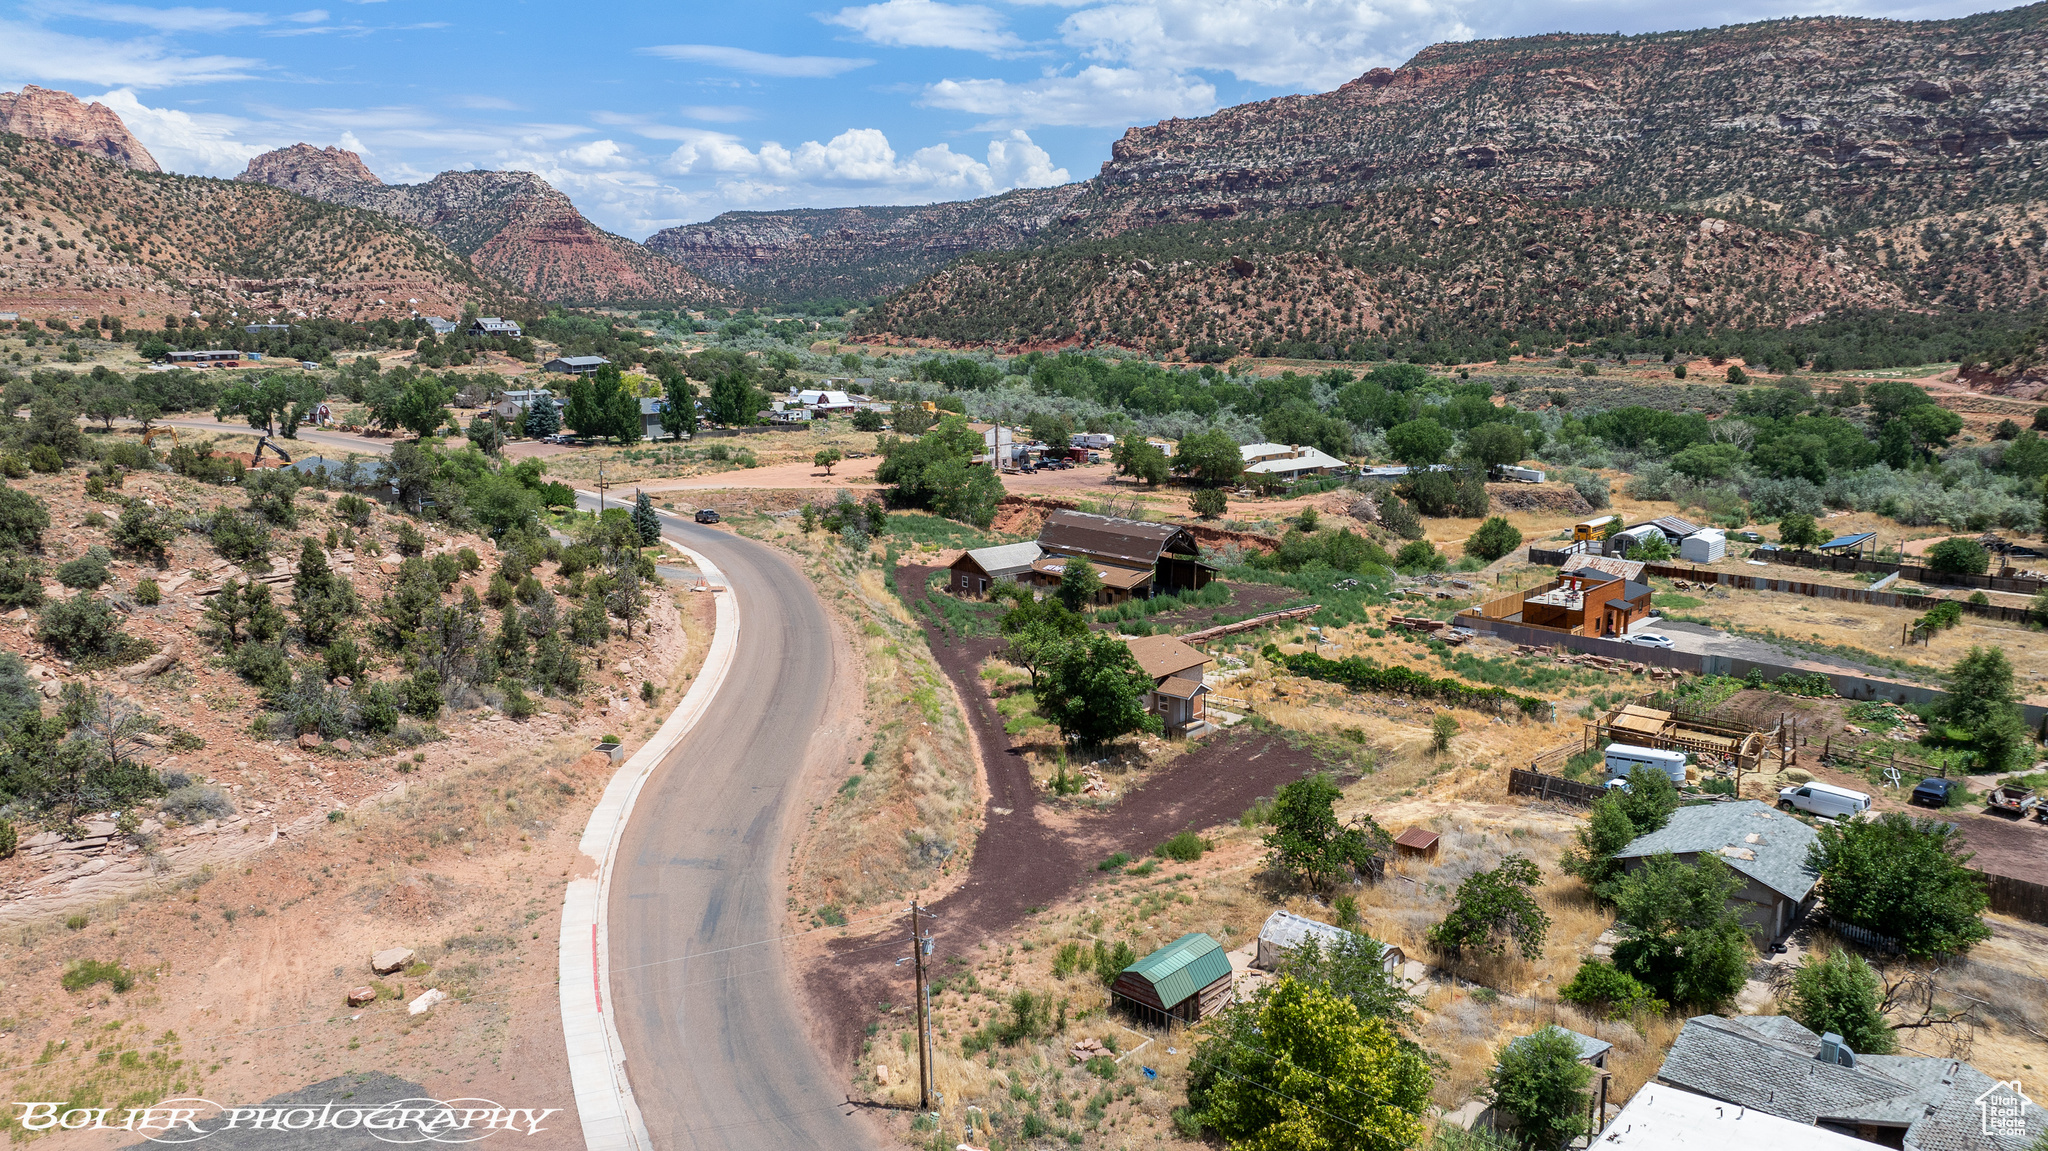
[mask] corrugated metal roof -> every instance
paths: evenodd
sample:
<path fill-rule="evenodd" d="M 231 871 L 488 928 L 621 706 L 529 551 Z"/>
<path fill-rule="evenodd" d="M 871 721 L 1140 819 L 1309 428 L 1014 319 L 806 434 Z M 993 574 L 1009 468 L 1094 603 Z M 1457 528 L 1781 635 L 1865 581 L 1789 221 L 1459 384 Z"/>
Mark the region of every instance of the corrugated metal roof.
<path fill-rule="evenodd" d="M 1563 575 L 1587 569 L 1629 580 L 1639 580 L 1646 565 L 1643 561 L 1628 560 L 1618 557 L 1582 555 L 1570 557 L 1560 570 Z"/>
<path fill-rule="evenodd" d="M 1127 967 L 1124 972 L 1144 979 L 1153 987 L 1162 1005 L 1169 1008 L 1196 994 L 1204 987 L 1231 974 L 1230 960 L 1217 941 L 1204 933 L 1189 933 Z"/>
<path fill-rule="evenodd" d="M 1649 521 L 1667 534 L 1674 535 L 1683 538 L 1699 531 L 1700 526 L 1676 516 L 1665 516 Z"/>
<path fill-rule="evenodd" d="M 1326 954 L 1351 933 L 1343 929 L 1284 910 L 1275 910 L 1263 924 L 1258 936 L 1259 940 L 1290 950 L 1297 948 L 1311 936 L 1318 938 Z"/>
<path fill-rule="evenodd" d="M 991 575 L 1013 573 L 1028 569 L 1043 555 L 1036 541 L 1025 542 L 974 549 L 966 552 L 965 556 L 972 559 L 985 572 Z"/>
<path fill-rule="evenodd" d="M 1178 525 L 1115 518 L 1062 509 L 1048 515 L 1037 542 L 1047 551 L 1083 555 L 1151 566 L 1163 552 L 1170 550 L 1190 555 L 1199 554 L 1192 535 Z"/>
<path fill-rule="evenodd" d="M 1578 1058 L 1583 1061 L 1596 1058 L 1613 1047 L 1612 1043 L 1557 1025 L 1550 1025 L 1573 1041 L 1578 1050 Z M 1513 1041 L 1510 1046 L 1518 1046 L 1534 1036 L 1523 1036 Z"/>
<path fill-rule="evenodd" d="M 1427 850 L 1436 844 L 1439 838 L 1438 833 L 1419 827 L 1411 827 L 1401 832 L 1394 840 L 1395 844 L 1417 850 Z"/>

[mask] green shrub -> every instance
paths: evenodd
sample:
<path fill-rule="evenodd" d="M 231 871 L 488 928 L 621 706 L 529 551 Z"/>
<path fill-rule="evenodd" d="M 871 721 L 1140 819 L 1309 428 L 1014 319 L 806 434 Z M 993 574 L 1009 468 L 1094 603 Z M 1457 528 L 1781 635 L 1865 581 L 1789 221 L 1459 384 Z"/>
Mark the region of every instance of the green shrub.
<path fill-rule="evenodd" d="M 360 690 L 357 709 L 358 722 L 365 731 L 376 734 L 388 734 L 396 729 L 401 714 L 399 693 L 389 682 L 379 681 Z"/>
<path fill-rule="evenodd" d="M 426 540 L 423 534 L 408 520 L 401 520 L 397 529 L 395 540 L 397 549 L 402 556 L 419 556 L 424 552 Z"/>
<path fill-rule="evenodd" d="M 27 453 L 27 463 L 32 470 L 46 474 L 53 474 L 62 470 L 64 461 L 60 453 L 50 444 L 37 444 L 30 447 Z"/>
<path fill-rule="evenodd" d="M 406 713 L 424 719 L 432 719 L 438 716 L 443 706 L 440 674 L 430 667 L 423 667 L 402 683 L 403 705 Z"/>
<path fill-rule="evenodd" d="M 0 609 L 9 610 L 19 607 L 35 608 L 41 606 L 44 601 L 41 564 L 32 557 L 12 555 L 0 557 Z"/>
<path fill-rule="evenodd" d="M 282 648 L 272 643 L 248 642 L 237 649 L 232 657 L 233 669 L 247 682 L 261 690 L 267 698 L 277 697 L 291 688 L 291 669 Z"/>
<path fill-rule="evenodd" d="M 18 847 L 18 833 L 11 820 L 0 819 L 0 859 L 12 858 L 16 854 Z"/>
<path fill-rule="evenodd" d="M 84 554 L 59 566 L 56 572 L 59 582 L 70 589 L 93 590 L 106 583 L 110 576 L 111 554 L 103 547 L 93 546 Z"/>
<path fill-rule="evenodd" d="M 124 993 L 134 987 L 134 976 L 118 963 L 85 959 L 80 959 L 65 969 L 60 981 L 65 990 L 75 992 L 100 983 L 107 983 L 116 993 Z"/>
<path fill-rule="evenodd" d="M 1119 871 L 1130 862 L 1132 857 L 1120 851 L 1111 855 L 1097 864 L 1097 870 L 1109 872 Z"/>
<path fill-rule="evenodd" d="M 1613 1019 L 1633 1018 L 1638 1012 L 1663 1013 L 1669 1006 L 1654 996 L 1649 989 L 1631 975 L 1596 957 L 1584 959 L 1572 980 L 1558 990 L 1559 999 L 1585 1007 Z"/>
<path fill-rule="evenodd" d="M 1465 551 L 1488 561 L 1496 560 L 1518 548 L 1523 540 L 1522 533 L 1501 516 L 1489 517 L 1465 542 Z"/>
<path fill-rule="evenodd" d="M 88 592 L 80 591 L 68 599 L 52 601 L 43 607 L 36 628 L 37 638 L 66 655 L 73 657 L 117 654 L 126 639 L 118 616 L 110 605 Z"/>
<path fill-rule="evenodd" d="M 157 581 L 150 577 L 142 577 L 137 581 L 133 594 L 135 602 L 143 606 L 154 606 L 161 603 L 161 588 Z"/>
<path fill-rule="evenodd" d="M 1156 848 L 1154 854 L 1164 858 L 1168 858 L 1182 862 L 1190 862 L 1200 859 L 1209 844 L 1198 834 L 1190 829 L 1177 834 Z"/>

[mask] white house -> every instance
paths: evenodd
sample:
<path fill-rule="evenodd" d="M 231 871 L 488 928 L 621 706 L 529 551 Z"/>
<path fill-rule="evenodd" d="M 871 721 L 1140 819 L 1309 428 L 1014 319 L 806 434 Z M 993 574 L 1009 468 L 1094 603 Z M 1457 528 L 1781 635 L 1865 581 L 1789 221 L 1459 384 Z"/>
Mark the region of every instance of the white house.
<path fill-rule="evenodd" d="M 1255 443 L 1241 446 L 1240 451 L 1245 465 L 1244 472 L 1250 475 L 1274 475 L 1284 479 L 1292 479 L 1307 475 L 1325 474 L 1345 467 L 1346 463 L 1312 446 L 1269 443 Z"/>
<path fill-rule="evenodd" d="M 823 406 L 834 407 L 851 406 L 854 402 L 846 391 L 838 390 L 822 390 L 818 389 L 804 390 L 792 387 L 791 394 L 799 404 L 806 406 Z"/>

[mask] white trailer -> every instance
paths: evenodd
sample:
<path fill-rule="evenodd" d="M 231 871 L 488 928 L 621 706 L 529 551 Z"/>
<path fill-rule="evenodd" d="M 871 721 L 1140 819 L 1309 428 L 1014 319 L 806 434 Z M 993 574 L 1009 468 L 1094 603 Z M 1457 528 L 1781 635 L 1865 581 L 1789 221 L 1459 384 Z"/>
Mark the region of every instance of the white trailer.
<path fill-rule="evenodd" d="M 1643 766 L 1662 771 L 1676 784 L 1683 784 L 1685 780 L 1686 754 L 1677 750 L 1651 748 L 1614 742 L 1606 747 L 1604 753 L 1605 772 L 1611 778 L 1624 780 L 1635 766 Z"/>
<path fill-rule="evenodd" d="M 1075 433 L 1070 436 L 1069 447 L 1103 450 L 1114 447 L 1116 442 L 1114 435 L 1103 433 Z"/>
<path fill-rule="evenodd" d="M 1545 481 L 1546 473 L 1541 470 L 1512 465 L 1505 465 L 1500 468 L 1500 475 L 1507 480 L 1531 483 L 1541 483 Z"/>

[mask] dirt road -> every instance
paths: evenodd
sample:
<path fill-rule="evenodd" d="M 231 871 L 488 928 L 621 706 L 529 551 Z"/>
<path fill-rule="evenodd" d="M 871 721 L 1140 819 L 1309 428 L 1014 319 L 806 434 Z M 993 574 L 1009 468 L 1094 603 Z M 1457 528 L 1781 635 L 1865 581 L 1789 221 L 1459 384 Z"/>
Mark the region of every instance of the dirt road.
<path fill-rule="evenodd" d="M 926 623 L 926 634 L 938 663 L 961 697 L 989 777 L 986 822 L 965 882 L 935 905 L 935 957 L 960 955 L 1013 926 L 1034 910 L 1063 900 L 1099 874 L 1095 865 L 1116 850 L 1140 856 L 1179 831 L 1234 821 L 1258 798 L 1317 769 L 1316 759 L 1276 736 L 1244 729 L 1214 736 L 1163 769 L 1124 781 L 1137 788 L 1103 811 L 1064 810 L 1042 799 L 1023 759 L 1013 747 L 977 673 L 981 662 L 1001 640 L 949 637 Z M 875 1003 L 903 999 L 903 974 L 894 966 L 897 950 L 876 946 L 877 936 L 865 933 L 837 941 L 820 962 L 809 965 L 802 977 L 815 1005 L 832 1010 L 825 1050 L 834 1062 L 853 1060 Z M 926 594 L 926 580 L 936 568 L 907 566 L 898 569 L 898 586 L 913 605 Z"/>

